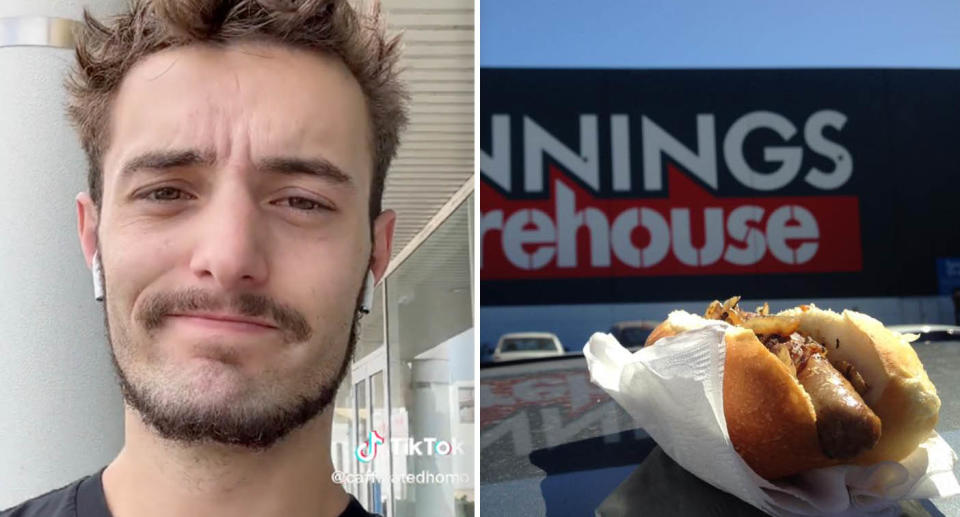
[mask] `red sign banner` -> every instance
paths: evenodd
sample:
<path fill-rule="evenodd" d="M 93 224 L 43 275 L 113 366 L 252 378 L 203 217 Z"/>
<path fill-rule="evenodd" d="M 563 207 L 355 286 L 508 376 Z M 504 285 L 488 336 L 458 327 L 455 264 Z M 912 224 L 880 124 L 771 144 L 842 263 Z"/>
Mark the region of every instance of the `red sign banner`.
<path fill-rule="evenodd" d="M 549 166 L 548 183 L 551 194 L 547 199 L 509 199 L 482 179 L 480 189 L 482 202 L 481 279 L 551 278 L 688 275 L 725 275 L 815 272 L 856 272 L 862 270 L 861 239 L 858 198 L 854 196 L 797 196 L 717 197 L 671 164 L 667 165 L 668 198 L 597 197 L 555 166 Z"/>

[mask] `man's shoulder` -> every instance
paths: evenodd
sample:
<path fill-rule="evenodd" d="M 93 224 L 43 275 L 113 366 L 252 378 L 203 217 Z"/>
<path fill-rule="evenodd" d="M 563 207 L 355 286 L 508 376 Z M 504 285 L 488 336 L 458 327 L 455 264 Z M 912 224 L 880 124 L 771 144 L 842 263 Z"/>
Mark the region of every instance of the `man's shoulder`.
<path fill-rule="evenodd" d="M 90 476 L 86 476 L 58 489 L 53 490 L 23 502 L 13 507 L 0 511 L 0 517 L 77 517 L 76 502 L 78 489 L 82 481 Z"/>

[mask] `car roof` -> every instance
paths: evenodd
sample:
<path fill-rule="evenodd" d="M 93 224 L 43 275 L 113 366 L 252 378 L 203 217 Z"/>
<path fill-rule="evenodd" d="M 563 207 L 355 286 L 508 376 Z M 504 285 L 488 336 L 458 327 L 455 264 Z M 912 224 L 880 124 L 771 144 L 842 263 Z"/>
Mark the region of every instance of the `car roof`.
<path fill-rule="evenodd" d="M 553 333 L 547 332 L 516 332 L 504 334 L 500 337 L 500 341 L 507 338 L 554 338 L 558 337 Z"/>
<path fill-rule="evenodd" d="M 616 323 L 611 327 L 620 329 L 629 328 L 636 328 L 653 329 L 661 323 L 659 321 L 645 320 L 633 320 L 631 321 L 621 321 Z"/>
<path fill-rule="evenodd" d="M 902 333 L 919 333 L 938 332 L 945 331 L 960 334 L 960 326 L 940 324 L 928 324 L 919 323 L 915 324 L 905 324 L 888 326 L 889 329 Z"/>

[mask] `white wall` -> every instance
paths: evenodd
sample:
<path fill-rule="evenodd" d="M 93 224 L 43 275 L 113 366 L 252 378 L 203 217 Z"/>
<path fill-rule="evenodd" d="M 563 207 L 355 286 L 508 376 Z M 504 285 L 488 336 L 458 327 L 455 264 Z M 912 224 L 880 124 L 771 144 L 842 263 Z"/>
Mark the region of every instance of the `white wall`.
<path fill-rule="evenodd" d="M 90 274 L 85 266 L 77 238 L 74 196 L 85 187 L 86 164 L 79 145 L 62 112 L 65 98 L 61 81 L 74 56 L 70 50 L 41 47 L 0 47 L 0 187 L 0 363 L 0 508 L 5 508 L 96 471 L 110 461 L 122 444 L 122 404 L 109 362 L 101 306 L 93 300 Z M 39 15 L 79 19 L 82 5 L 88 4 L 96 15 L 118 11 L 124 0 L 3 0 L 0 4 L 0 17 Z"/>

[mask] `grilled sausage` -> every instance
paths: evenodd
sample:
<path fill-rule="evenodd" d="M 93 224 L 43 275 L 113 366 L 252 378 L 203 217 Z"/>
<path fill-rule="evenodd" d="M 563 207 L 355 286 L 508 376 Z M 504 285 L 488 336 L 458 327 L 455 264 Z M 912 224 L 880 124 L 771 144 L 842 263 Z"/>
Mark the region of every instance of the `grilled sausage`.
<path fill-rule="evenodd" d="M 817 429 L 822 451 L 830 458 L 843 459 L 854 457 L 864 450 L 872 448 L 881 436 L 881 421 L 866 404 L 847 379 L 836 370 L 825 357 L 819 354 L 812 354 L 807 360 L 804 368 L 798 370 L 798 379 L 812 400 L 816 414 Z"/>
<path fill-rule="evenodd" d="M 881 433 L 881 420 L 866 404 L 860 396 L 869 388 L 852 364 L 840 361 L 834 366 L 827 359 L 827 349 L 811 338 L 795 332 L 799 322 L 787 317 L 764 315 L 768 310 L 758 309 L 758 313 L 744 312 L 737 307 L 738 297 L 734 297 L 721 304 L 715 301 L 707 311 L 706 318 L 719 319 L 754 330 L 758 338 L 788 369 L 793 377 L 797 378 L 811 399 L 816 415 L 817 431 L 821 449 L 826 457 L 837 459 L 848 459 L 874 446 L 879 440 Z"/>

